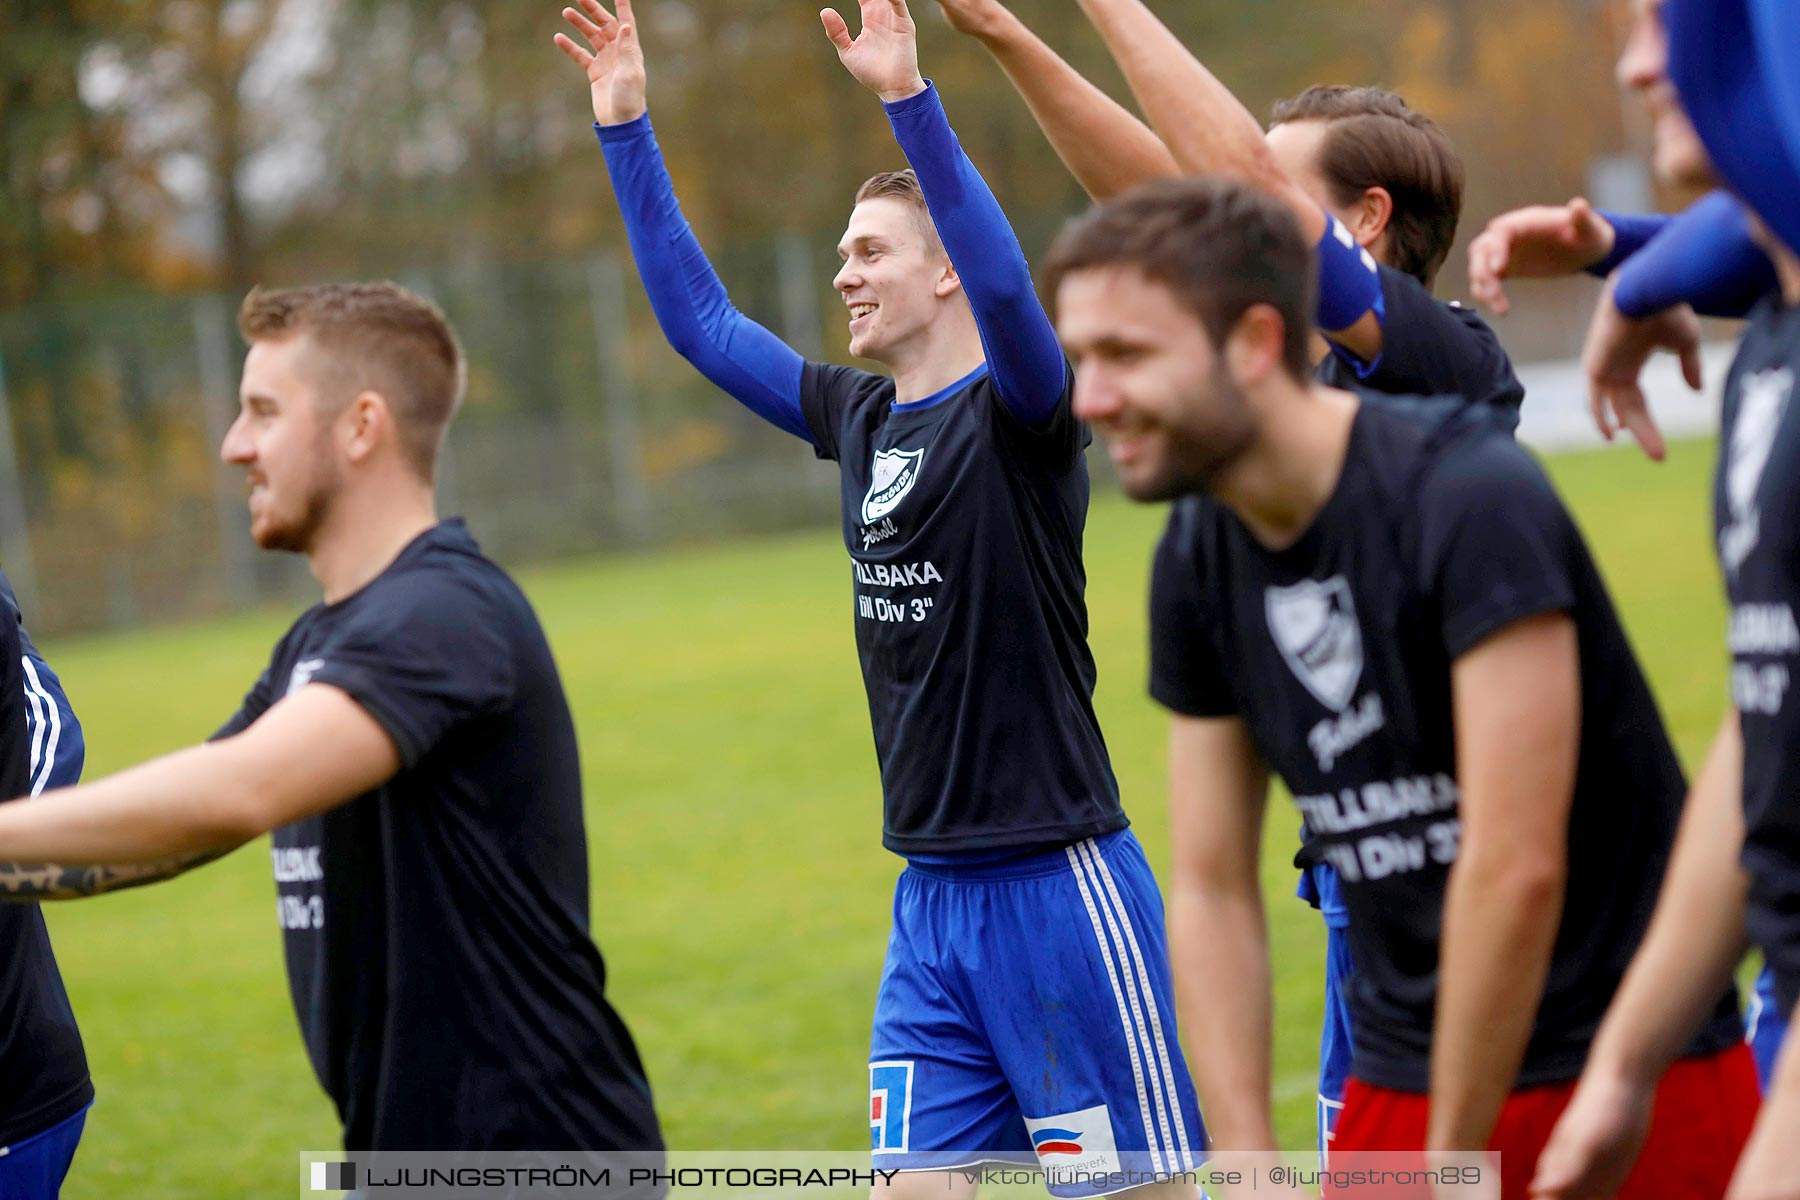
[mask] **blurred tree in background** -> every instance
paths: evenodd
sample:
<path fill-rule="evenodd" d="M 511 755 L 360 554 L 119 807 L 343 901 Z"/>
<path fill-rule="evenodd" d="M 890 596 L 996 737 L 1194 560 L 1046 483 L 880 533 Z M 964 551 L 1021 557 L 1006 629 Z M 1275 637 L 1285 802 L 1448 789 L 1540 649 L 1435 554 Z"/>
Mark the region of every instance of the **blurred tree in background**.
<path fill-rule="evenodd" d="M 5 0 L 0 12 L 0 433 L 10 427 L 15 468 L 0 443 L 0 561 L 37 560 L 52 628 L 126 623 L 146 615 L 245 602 L 281 573 L 243 546 L 241 490 L 211 459 L 232 402 L 239 354 L 230 311 L 245 288 L 349 277 L 394 277 L 439 299 L 463 333 L 472 357 L 469 411 L 454 431 L 448 487 L 501 550 L 528 557 L 799 519 L 776 485 L 803 476 L 795 446 L 717 396 L 664 348 L 632 280 L 581 77 L 550 42 L 563 23 L 553 0 Z M 811 4 L 800 0 L 639 0 L 654 117 L 683 204 L 742 307 L 812 355 L 842 356 L 830 286 L 836 241 L 858 182 L 899 162 L 879 105 L 838 66 Z M 1619 37 L 1612 0 L 1153 0 L 1166 20 L 1256 113 L 1315 81 L 1390 85 L 1449 128 L 1470 163 L 1465 237 L 1502 208 L 1583 192 L 1594 160 L 1633 148 L 1610 71 Z M 940 83 L 954 124 L 1035 254 L 1085 201 L 986 52 L 950 31 L 932 0 L 913 0 L 925 70 Z M 1016 11 L 1115 96 L 1127 93 L 1074 0 L 1015 0 Z M 1517 357 L 1566 355 L 1580 328 L 1578 286 L 1559 303 L 1526 305 L 1501 331 Z M 1458 254 L 1440 284 L 1452 296 L 1464 287 Z M 810 515 L 829 510 L 829 488 L 800 505 Z"/>

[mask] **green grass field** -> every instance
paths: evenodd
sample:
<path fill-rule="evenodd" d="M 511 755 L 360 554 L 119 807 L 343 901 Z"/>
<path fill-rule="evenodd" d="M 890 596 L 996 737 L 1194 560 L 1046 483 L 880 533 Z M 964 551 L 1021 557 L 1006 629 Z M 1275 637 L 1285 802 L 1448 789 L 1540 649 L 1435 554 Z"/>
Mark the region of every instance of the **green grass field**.
<path fill-rule="evenodd" d="M 867 1031 L 898 861 L 879 848 L 880 800 L 866 709 L 855 665 L 846 558 L 835 534 L 822 533 L 530 570 L 522 575 L 558 654 L 583 743 L 597 936 L 611 964 L 611 995 L 639 1038 L 671 1144 L 690 1149 L 860 1149 L 865 1136 Z M 100 1098 L 66 1192 L 72 1200 L 290 1195 L 297 1150 L 335 1148 L 336 1120 L 307 1068 L 285 989 L 268 862 L 259 845 L 170 885 L 54 908 L 51 929 L 84 1032 Z M 1689 443 L 1656 469 L 1631 451 L 1559 457 L 1552 468 L 1593 542 L 1685 757 L 1696 762 L 1724 703 L 1723 607 L 1708 547 L 1705 488 L 1712 448 Z M 46 647 L 86 723 L 90 778 L 205 737 L 235 706 L 293 613 L 271 612 L 192 627 L 63 642 Z M 1145 580 L 1161 513 L 1110 497 L 1096 500 L 1087 538 L 1093 644 L 1101 669 L 1098 704 L 1128 807 L 1154 866 L 1167 862 L 1162 717 L 1145 696 Z M 1323 934 L 1317 919 L 1289 895 L 1296 816 L 1285 804 L 1272 812 L 1267 862 L 1279 1007 L 1275 1095 L 1285 1144 L 1309 1145 Z"/>

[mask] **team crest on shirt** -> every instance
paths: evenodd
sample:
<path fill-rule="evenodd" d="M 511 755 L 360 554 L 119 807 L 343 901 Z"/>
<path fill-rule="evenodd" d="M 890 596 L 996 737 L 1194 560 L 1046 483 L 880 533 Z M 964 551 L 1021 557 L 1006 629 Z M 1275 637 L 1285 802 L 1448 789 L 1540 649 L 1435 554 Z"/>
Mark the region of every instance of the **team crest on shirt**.
<path fill-rule="evenodd" d="M 1341 712 L 1348 706 L 1359 682 L 1365 657 L 1348 581 L 1341 574 L 1324 581 L 1307 580 L 1287 587 L 1270 587 L 1265 594 L 1265 615 L 1274 640 L 1291 670 L 1312 695 L 1329 708 Z"/>
<path fill-rule="evenodd" d="M 1757 493 L 1772 452 L 1774 438 L 1789 405 L 1794 383 L 1793 369 L 1784 367 L 1746 376 L 1741 383 L 1739 409 L 1732 429 L 1725 472 L 1725 498 L 1731 522 L 1719 534 L 1721 559 L 1728 572 L 1734 574 L 1760 541 L 1760 507 L 1757 503 Z"/>
<path fill-rule="evenodd" d="M 316 672 L 325 666 L 325 660 L 321 658 L 304 659 L 295 665 L 291 673 L 286 694 L 290 696 L 305 687 L 312 679 Z"/>
<path fill-rule="evenodd" d="M 873 525 L 895 510 L 915 486 L 921 472 L 924 450 L 908 451 L 895 449 L 876 452 L 872 461 L 870 487 L 862 503 L 861 510 L 864 525 Z"/>

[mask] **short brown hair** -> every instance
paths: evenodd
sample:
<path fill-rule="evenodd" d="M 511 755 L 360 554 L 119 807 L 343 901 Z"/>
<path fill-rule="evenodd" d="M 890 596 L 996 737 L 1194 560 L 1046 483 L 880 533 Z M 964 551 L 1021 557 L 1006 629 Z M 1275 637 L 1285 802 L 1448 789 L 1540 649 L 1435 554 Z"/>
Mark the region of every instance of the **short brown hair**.
<path fill-rule="evenodd" d="M 928 247 L 942 252 L 942 243 L 929 209 L 921 183 L 912 169 L 880 173 L 865 181 L 856 192 L 854 202 L 858 204 L 875 199 L 894 199 L 911 206 L 914 210 L 922 232 L 927 236 Z"/>
<path fill-rule="evenodd" d="M 1319 154 L 1319 170 L 1342 204 L 1351 204 L 1373 186 L 1387 190 L 1393 199 L 1393 213 L 1388 226 L 1391 265 L 1430 286 L 1453 246 L 1463 204 L 1465 170 L 1458 151 L 1442 129 L 1395 94 L 1378 88 L 1320 84 L 1274 106 L 1271 126 L 1300 121 L 1321 121 L 1328 125 Z"/>
<path fill-rule="evenodd" d="M 319 382 L 326 403 L 346 404 L 363 389 L 379 392 L 391 407 L 403 454 L 422 478 L 432 480 L 444 435 L 463 395 L 465 377 L 463 351 L 443 312 L 430 302 L 391 282 L 329 284 L 281 290 L 252 289 L 242 302 L 237 322 L 247 342 L 276 341 L 304 334 L 329 355 L 330 365 Z"/>
<path fill-rule="evenodd" d="M 1261 303 L 1274 308 L 1284 320 L 1283 362 L 1294 379 L 1305 380 L 1310 376 L 1310 337 L 1316 289 L 1313 255 L 1291 210 L 1264 191 L 1230 179 L 1202 176 L 1153 182 L 1098 207 L 1067 225 L 1054 244 L 1047 260 L 1047 286 L 1053 294 L 1069 274 L 1108 267 L 1130 267 L 1166 287 L 1200 320 L 1215 345 L 1221 346 L 1247 310 Z"/>

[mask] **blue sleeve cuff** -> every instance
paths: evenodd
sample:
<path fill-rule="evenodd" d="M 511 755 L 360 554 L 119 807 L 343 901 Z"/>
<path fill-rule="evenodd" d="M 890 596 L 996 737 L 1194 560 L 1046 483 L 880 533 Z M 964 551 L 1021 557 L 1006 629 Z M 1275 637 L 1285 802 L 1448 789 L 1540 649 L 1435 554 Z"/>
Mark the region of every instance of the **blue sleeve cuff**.
<path fill-rule="evenodd" d="M 626 122 L 605 126 L 595 121 L 593 127 L 601 145 L 624 142 L 653 133 L 649 114 L 647 112 L 637 118 Z"/>
<path fill-rule="evenodd" d="M 927 78 L 925 89 L 916 95 L 894 102 L 883 102 L 884 109 L 891 120 L 896 120 L 920 114 L 935 109 L 942 112 L 941 99 L 933 81 Z"/>
<path fill-rule="evenodd" d="M 1585 272 L 1597 278 L 1605 278 L 1624 262 L 1638 252 L 1664 228 L 1672 218 L 1664 214 L 1626 214 L 1596 209 L 1597 214 L 1608 222 L 1614 230 L 1614 241 L 1612 249 L 1606 256 L 1584 268 Z"/>

